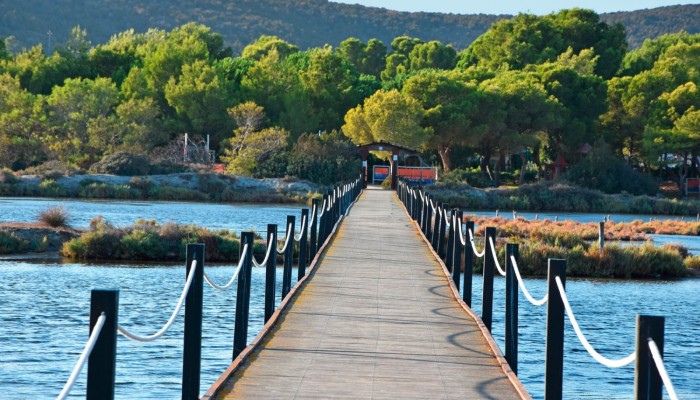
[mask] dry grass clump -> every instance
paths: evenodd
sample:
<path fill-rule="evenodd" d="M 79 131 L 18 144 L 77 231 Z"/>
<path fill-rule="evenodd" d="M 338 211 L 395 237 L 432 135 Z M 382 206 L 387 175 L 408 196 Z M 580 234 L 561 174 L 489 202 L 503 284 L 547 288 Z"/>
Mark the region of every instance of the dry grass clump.
<path fill-rule="evenodd" d="M 61 206 L 54 206 L 42 211 L 38 214 L 37 219 L 41 222 L 47 225 L 55 228 L 62 227 L 67 227 L 70 219 L 70 215 L 67 209 Z"/>

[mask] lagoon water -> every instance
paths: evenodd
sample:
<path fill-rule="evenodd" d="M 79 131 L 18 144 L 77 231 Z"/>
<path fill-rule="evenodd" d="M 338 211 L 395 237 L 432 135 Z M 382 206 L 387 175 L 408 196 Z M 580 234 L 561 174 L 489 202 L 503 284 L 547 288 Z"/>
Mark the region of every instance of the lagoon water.
<path fill-rule="evenodd" d="M 179 297 L 185 277 L 185 265 L 89 264 L 0 260 L 0 389 L 4 399 L 54 399 L 67 379 L 87 338 L 90 290 L 96 288 L 120 288 L 120 323 L 138 334 L 152 334 L 165 323 Z M 571 280 L 567 282 L 567 293 L 580 325 L 594 347 L 609 358 L 622 358 L 634 350 L 635 315 L 642 314 L 666 316 L 665 360 L 676 389 L 682 399 L 700 399 L 700 382 L 696 379 L 700 356 L 700 279 L 670 281 Z M 178 203 L 92 202 L 33 199 L 1 199 L 0 204 L 1 221 L 34 221 L 38 212 L 52 205 L 64 205 L 73 215 L 75 227 L 86 227 L 90 219 L 99 213 L 118 226 L 129 225 L 139 218 L 189 223 L 215 228 L 265 231 L 267 222 L 283 225 L 287 214 L 299 216 L 300 205 L 273 206 Z M 132 342 L 119 335 L 117 350 L 117 398 L 179 399 L 182 364 L 182 318 L 178 318 L 171 331 L 158 341 L 144 344 Z M 611 371 L 590 358 L 567 323 L 564 381 L 564 398 L 613 399 L 632 399 L 634 366 Z M 229 291 L 221 293 L 205 286 L 205 306 L 203 327 L 202 393 L 230 363 L 235 310 L 235 286 Z M 543 396 L 545 308 L 531 306 L 520 294 L 520 378 L 536 399 Z M 264 270 L 254 269 L 249 340 L 262 328 Z M 493 335 L 503 349 L 503 279 L 495 279 Z M 226 282 L 234 271 L 234 265 L 209 265 L 204 268 L 216 282 Z M 527 286 L 536 297 L 544 294 L 546 282 L 540 279 L 527 279 Z M 481 313 L 480 278 L 474 275 L 474 311 Z M 85 374 L 84 370 L 70 398 L 83 398 L 85 391 Z"/>

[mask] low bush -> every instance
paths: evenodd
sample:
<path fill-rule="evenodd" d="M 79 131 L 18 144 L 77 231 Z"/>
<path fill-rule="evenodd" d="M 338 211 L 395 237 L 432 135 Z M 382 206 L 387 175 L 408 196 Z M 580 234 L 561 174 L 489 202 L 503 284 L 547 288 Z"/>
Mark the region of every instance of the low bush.
<path fill-rule="evenodd" d="M 42 211 L 38 214 L 37 219 L 41 222 L 52 227 L 65 227 L 69 225 L 70 215 L 68 211 L 65 207 L 59 206 L 50 207 Z"/>
<path fill-rule="evenodd" d="M 0 230 L 0 254 L 7 254 L 20 253 L 25 252 L 29 250 L 29 242 L 20 238 L 13 233 L 8 232 Z"/>
<path fill-rule="evenodd" d="M 124 176 L 138 176 L 150 174 L 150 164 L 147 158 L 143 156 L 126 152 L 118 152 L 106 156 L 101 160 L 91 166 L 89 170 L 91 173 L 104 174 L 108 174 Z"/>

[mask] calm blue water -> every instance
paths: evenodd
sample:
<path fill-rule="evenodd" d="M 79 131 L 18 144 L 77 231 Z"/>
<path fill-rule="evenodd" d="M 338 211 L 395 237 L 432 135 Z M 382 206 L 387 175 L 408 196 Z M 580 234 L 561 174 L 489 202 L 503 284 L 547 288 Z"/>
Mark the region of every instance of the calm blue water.
<path fill-rule="evenodd" d="M 178 299 L 184 280 L 184 265 L 103 265 L 0 261 L 0 399 L 51 399 L 59 393 L 79 356 L 88 334 L 89 298 L 93 288 L 120 288 L 120 323 L 138 334 L 152 334 L 165 323 Z M 666 366 L 682 399 L 700 399 L 700 383 L 697 379 L 697 368 L 700 364 L 700 279 L 662 282 L 574 280 L 567 282 L 567 292 L 582 329 L 594 346 L 608 358 L 622 358 L 634 349 L 635 315 L 642 314 L 666 316 Z M 99 214 L 118 225 L 129 225 L 139 218 L 189 223 L 216 228 L 265 231 L 267 221 L 283 225 L 287 214 L 299 215 L 300 206 L 272 206 L 172 203 L 58 201 L 38 199 L 1 199 L 0 206 L 1 221 L 34 221 L 38 212 L 52 205 L 64 205 L 72 213 L 74 226 L 85 227 L 90 219 Z M 182 361 L 182 318 L 178 318 L 171 331 L 155 343 L 134 343 L 119 335 L 117 361 L 117 399 L 175 399 L 180 397 Z M 634 366 L 613 370 L 598 364 L 588 356 L 567 323 L 564 398 L 632 399 Z M 205 286 L 205 306 L 203 327 L 202 394 L 230 363 L 235 310 L 235 286 L 229 291 L 221 293 Z M 520 377 L 536 399 L 543 394 L 545 309 L 532 307 L 520 294 Z M 253 279 L 249 341 L 262 328 L 264 271 L 255 269 Z M 503 279 L 496 279 L 493 333 L 503 349 Z M 208 274 L 219 283 L 227 282 L 234 270 L 233 265 L 208 266 Z M 527 279 L 528 287 L 537 298 L 545 293 L 545 280 Z M 481 309 L 480 279 L 475 275 L 474 308 L 478 315 Z M 71 398 L 83 398 L 85 391 L 85 376 L 83 372 Z M 38 391 L 36 384 L 37 375 L 43 383 Z"/>
<path fill-rule="evenodd" d="M 139 219 L 154 219 L 161 224 L 170 221 L 181 224 L 192 224 L 213 229 L 228 229 L 236 231 L 247 230 L 254 230 L 258 232 L 267 232 L 267 223 L 274 223 L 284 227 L 287 215 L 295 215 L 298 227 L 301 211 L 306 205 L 289 205 L 227 204 L 169 202 L 107 201 L 90 201 L 32 198 L 0 198 L 0 222 L 36 222 L 38 213 L 50 207 L 63 206 L 68 210 L 70 217 L 70 225 L 76 228 L 87 228 L 91 219 L 99 215 L 118 227 L 132 224 Z"/>

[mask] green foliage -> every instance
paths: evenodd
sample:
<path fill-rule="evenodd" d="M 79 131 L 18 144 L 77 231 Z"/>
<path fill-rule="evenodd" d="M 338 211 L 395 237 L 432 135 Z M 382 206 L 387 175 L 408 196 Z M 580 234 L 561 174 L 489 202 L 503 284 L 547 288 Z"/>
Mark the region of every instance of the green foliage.
<path fill-rule="evenodd" d="M 644 194 L 655 195 L 658 190 L 658 185 L 652 177 L 635 171 L 623 161 L 613 155 L 607 145 L 601 144 L 596 144 L 590 154 L 567 173 L 567 180 L 581 186 L 602 191 L 606 193 L 615 193 L 623 191 L 636 195 Z"/>
<path fill-rule="evenodd" d="M 286 149 L 288 145 L 289 133 L 281 128 L 270 128 L 251 133 L 237 140 L 233 147 L 226 150 L 222 158 L 227 164 L 227 170 L 235 174 L 241 174 L 256 177 L 280 177 L 285 175 L 287 167 L 288 157 Z"/>
<path fill-rule="evenodd" d="M 357 176 L 360 166 L 358 153 L 356 147 L 343 135 L 335 131 L 330 134 L 326 133 L 322 135 L 308 134 L 301 136 L 294 146 L 289 159 L 288 174 L 303 179 L 307 179 L 313 182 L 326 185 L 331 185 L 337 182 L 345 182 Z"/>
<path fill-rule="evenodd" d="M 139 155 L 126 152 L 118 152 L 106 156 L 101 160 L 91 166 L 89 170 L 91 173 L 104 174 L 111 174 L 121 176 L 136 176 L 147 175 L 150 171 L 150 165 L 148 159 Z"/>
<path fill-rule="evenodd" d="M 0 254 L 9 254 L 20 253 L 28 251 L 29 243 L 25 240 L 19 238 L 16 234 L 0 230 Z"/>

